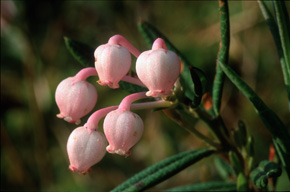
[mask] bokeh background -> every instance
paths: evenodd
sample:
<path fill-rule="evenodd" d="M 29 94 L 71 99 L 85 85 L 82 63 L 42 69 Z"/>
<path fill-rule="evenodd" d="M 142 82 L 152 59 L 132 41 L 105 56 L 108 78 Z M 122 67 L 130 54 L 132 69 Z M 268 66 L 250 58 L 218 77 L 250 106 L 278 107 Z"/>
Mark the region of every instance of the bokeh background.
<path fill-rule="evenodd" d="M 65 46 L 63 37 L 66 36 L 85 43 L 93 47 L 106 43 L 112 35 L 121 34 L 140 50 L 144 52 L 147 48 L 137 28 L 139 18 L 154 25 L 196 66 L 202 69 L 207 75 L 209 82 L 209 92 L 214 76 L 215 64 L 220 36 L 218 2 L 214 1 L 23 1 L 1 1 L 1 190 L 20 191 L 108 191 L 142 169 L 176 153 L 207 146 L 202 142 L 171 121 L 162 111 L 153 112 L 149 110 L 136 111 L 144 119 L 145 129 L 142 139 L 132 150 L 132 155 L 128 158 L 107 154 L 103 160 L 92 168 L 92 173 L 85 176 L 72 173 L 68 168 L 69 163 L 66 151 L 66 143 L 69 135 L 76 126 L 55 117 L 58 111 L 54 98 L 54 93 L 58 83 L 66 77 L 75 75 L 82 67 L 71 55 Z M 280 65 L 274 42 L 260 11 L 256 1 L 229 1 L 231 32 L 230 64 L 258 94 L 270 108 L 274 110 L 289 128 L 290 122 L 288 104 Z M 255 137 L 255 163 L 268 158 L 271 136 L 257 116 L 249 101 L 226 79 L 221 110 L 228 128 L 237 127 L 238 120 L 244 120 L 249 133 Z M 215 167 L 213 156 L 194 165 L 152 189 L 161 190 L 180 185 L 222 179 Z M 87 79 L 97 87 L 99 98 L 95 110 L 108 106 L 117 105 L 127 93 L 121 90 L 113 90 L 97 85 L 95 77 Z M 290 189 L 287 178 L 284 173 L 278 183 L 278 189 Z M 198 129 L 207 134 L 202 124 L 197 124 Z M 88 119 L 88 115 L 82 119 L 83 124 Z"/>

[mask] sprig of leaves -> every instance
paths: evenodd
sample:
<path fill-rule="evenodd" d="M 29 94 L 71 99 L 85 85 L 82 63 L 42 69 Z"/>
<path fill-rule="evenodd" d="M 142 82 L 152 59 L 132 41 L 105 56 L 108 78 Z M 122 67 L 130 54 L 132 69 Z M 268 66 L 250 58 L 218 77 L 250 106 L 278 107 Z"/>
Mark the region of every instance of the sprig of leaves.
<path fill-rule="evenodd" d="M 222 62 L 218 61 L 222 69 L 226 75 L 232 82 L 245 96 L 253 105 L 257 113 L 264 124 L 269 131 L 272 135 L 274 145 L 281 160 L 283 165 L 288 173 L 288 177 L 290 177 L 290 135 L 286 127 L 277 115 L 277 114 L 270 109 L 252 89 L 233 71 L 229 66 L 222 63 Z"/>
<path fill-rule="evenodd" d="M 257 167 L 251 172 L 250 177 L 251 181 L 255 184 L 256 187 L 260 188 L 264 188 L 267 186 L 269 177 L 270 178 L 275 178 L 280 176 L 282 172 L 281 168 L 275 163 L 267 160 L 264 160 L 260 162 L 258 167 Z"/>
<path fill-rule="evenodd" d="M 176 174 L 182 170 L 204 158 L 209 156 L 215 152 L 211 149 L 199 149 L 197 150 L 189 151 L 177 154 L 168 158 L 149 167 L 138 173 L 111 191 L 116 192 L 123 191 L 121 192 L 129 191 L 131 192 L 142 191 L 151 187 L 163 181 Z"/>
<path fill-rule="evenodd" d="M 288 95 L 289 105 L 289 110 L 290 108 L 290 29 L 289 16 L 284 2 L 282 1 L 274 1 L 274 7 L 276 11 L 276 16 L 277 22 L 264 2 L 260 0 L 258 0 L 259 5 L 263 15 L 272 34 L 276 47 L 279 56 L 285 83 L 286 89 Z"/>
<path fill-rule="evenodd" d="M 182 186 L 166 190 L 168 192 L 172 192 L 177 191 L 175 192 L 188 191 L 235 191 L 236 189 L 236 183 L 232 182 L 218 181 L 210 181 L 212 182 L 200 183 L 184 186 Z"/>

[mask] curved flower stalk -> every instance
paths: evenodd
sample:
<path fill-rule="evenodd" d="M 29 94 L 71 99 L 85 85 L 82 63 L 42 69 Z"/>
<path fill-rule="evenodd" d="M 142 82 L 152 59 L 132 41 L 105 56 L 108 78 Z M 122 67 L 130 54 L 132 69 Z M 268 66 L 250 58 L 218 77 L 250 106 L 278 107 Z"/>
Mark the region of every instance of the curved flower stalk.
<path fill-rule="evenodd" d="M 89 67 L 81 70 L 73 77 L 70 77 L 62 81 L 58 86 L 55 93 L 55 99 L 60 112 L 57 116 L 59 118 L 64 118 L 64 120 L 70 123 L 80 124 L 81 120 L 79 119 L 81 118 L 89 113 L 93 109 L 96 104 L 97 100 L 97 92 L 94 86 L 86 81 L 87 78 L 91 76 L 98 76 L 97 70 L 93 67 Z M 131 76 L 126 76 L 121 79 L 127 82 L 141 86 L 145 86 L 138 78 L 130 77 Z"/>
<path fill-rule="evenodd" d="M 94 53 L 95 61 L 95 67 L 99 75 L 100 80 L 97 82 L 101 85 L 107 85 L 111 88 L 119 88 L 118 82 L 127 74 L 130 68 L 131 64 L 131 56 L 129 51 L 137 57 L 139 56 L 140 52 L 128 41 L 120 35 L 116 35 L 111 37 L 108 43 L 100 46 L 96 49 Z"/>
<path fill-rule="evenodd" d="M 98 76 L 98 73 L 94 67 L 89 67 L 85 68 L 79 71 L 74 77 L 74 82 L 79 81 L 85 81 L 88 77 L 93 76 Z M 137 78 L 136 78 L 129 76 L 125 76 L 120 80 L 123 81 L 134 84 L 145 87 L 145 85 Z"/>
<path fill-rule="evenodd" d="M 98 130 L 98 125 L 99 121 L 109 113 L 114 110 L 118 109 L 120 107 L 118 106 L 112 106 L 108 107 L 98 110 L 92 114 L 84 125 L 84 127 L 85 127 L 90 131 Z M 161 101 L 143 102 L 145 103 L 132 104 L 128 107 L 130 107 L 130 110 L 142 110 L 146 109 L 163 108 L 167 108 L 171 107 L 175 105 L 176 104 L 170 101 L 166 101 L 160 100 Z"/>
<path fill-rule="evenodd" d="M 147 86 L 149 90 L 146 94 L 147 96 L 158 97 L 169 95 L 171 94 L 171 90 L 178 77 L 180 73 L 180 61 L 177 55 L 173 51 L 168 50 L 164 42 L 161 38 L 157 38 L 152 46 L 152 50 L 144 51 L 138 58 L 136 64 L 136 71 L 138 76 L 143 83 Z"/>
<path fill-rule="evenodd" d="M 104 132 L 109 143 L 106 149 L 110 153 L 115 153 L 119 155 L 130 156 L 130 148 L 134 146 L 140 139 L 143 133 L 144 125 L 142 119 L 136 114 L 130 111 L 129 112 L 131 103 L 135 101 L 146 97 L 145 92 L 137 93 L 128 96 L 123 99 L 118 109 L 110 112 L 106 117 L 104 121 Z"/>

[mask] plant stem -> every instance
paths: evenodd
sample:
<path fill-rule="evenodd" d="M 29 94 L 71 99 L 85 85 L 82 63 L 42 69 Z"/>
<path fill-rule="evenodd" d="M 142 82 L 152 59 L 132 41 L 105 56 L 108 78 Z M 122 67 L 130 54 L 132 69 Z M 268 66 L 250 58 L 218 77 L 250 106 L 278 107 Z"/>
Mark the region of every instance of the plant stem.
<path fill-rule="evenodd" d="M 103 108 L 98 110 L 91 115 L 87 121 L 87 123 L 83 126 L 85 127 L 89 130 L 91 131 L 93 130 L 97 130 L 98 128 L 98 124 L 101 118 L 102 119 L 104 117 L 110 112 L 117 109 L 119 107 L 117 106 L 111 106 L 109 107 Z"/>
<path fill-rule="evenodd" d="M 88 77 L 93 76 L 98 76 L 98 74 L 95 68 L 93 67 L 88 67 L 86 68 L 85 68 L 79 71 L 74 77 L 74 82 L 81 81 L 85 81 Z"/>
<path fill-rule="evenodd" d="M 223 130 L 227 130 L 221 117 L 220 116 L 217 118 L 213 119 L 209 119 L 209 117 L 205 115 L 205 113 L 199 108 L 194 108 L 196 109 L 189 108 L 189 112 L 191 113 L 194 118 L 199 118 L 206 126 L 210 131 L 212 131 L 219 140 L 220 142 L 219 148 L 216 149 L 218 149 L 222 152 L 234 151 L 237 155 L 241 163 L 244 164 L 244 160 L 242 155 L 236 147 L 232 143 L 229 137 L 229 136 L 228 132 L 224 132 Z"/>
<path fill-rule="evenodd" d="M 160 101 L 144 102 L 145 103 L 131 104 L 130 106 L 130 110 L 139 110 L 146 109 L 163 108 L 167 108 L 171 107 L 175 105 L 174 103 L 170 101 L 166 101 L 160 100 Z"/>
<path fill-rule="evenodd" d="M 146 87 L 141 81 L 140 79 L 129 76 L 126 76 L 122 78 L 121 81 L 124 81 L 129 83 L 138 85 L 144 87 Z"/>
<path fill-rule="evenodd" d="M 114 110 L 118 109 L 119 105 L 115 106 L 112 106 L 108 107 L 98 110 L 91 115 L 84 126 L 84 127 L 88 128 L 89 131 L 96 130 L 98 129 L 98 124 L 100 120 L 101 119 L 107 115 L 110 112 Z M 144 109 L 161 108 L 167 108 L 173 106 L 174 104 L 173 102 L 160 100 L 160 101 L 147 102 L 135 104 L 131 104 L 130 102 L 129 110 L 140 110 Z"/>
<path fill-rule="evenodd" d="M 130 110 L 130 106 L 134 101 L 139 100 L 145 98 L 147 98 L 146 93 L 147 92 L 141 92 L 139 93 L 135 93 L 127 96 L 123 99 L 118 108 L 119 111 L 121 112 L 125 111 L 129 111 Z"/>
<path fill-rule="evenodd" d="M 197 118 L 192 118 L 192 116 L 188 117 L 190 118 L 187 117 L 188 115 L 185 111 L 172 109 L 173 110 L 165 110 L 164 112 L 174 121 L 180 126 L 190 133 L 191 134 L 196 136 L 200 139 L 204 141 L 206 143 L 217 149 L 219 149 L 221 148 L 220 144 L 215 142 L 208 138 L 204 135 L 199 132 L 199 131 L 195 129 L 195 127 L 196 123 L 200 120 Z"/>
<path fill-rule="evenodd" d="M 140 51 L 135 48 L 127 39 L 120 35 L 115 35 L 109 39 L 108 44 L 117 44 L 121 45 L 129 50 L 137 59 L 140 54 Z"/>
<path fill-rule="evenodd" d="M 228 60 L 230 41 L 230 36 L 229 15 L 228 4 L 227 0 L 219 0 L 220 17 L 221 33 L 221 39 L 219 51 L 218 56 L 218 60 L 220 60 L 224 63 L 228 64 Z M 220 108 L 222 95 L 224 79 L 224 74 L 220 66 L 217 61 L 217 66 L 215 79 L 213 85 L 213 108 L 216 116 L 218 116 L 220 112 Z"/>
<path fill-rule="evenodd" d="M 85 68 L 79 71 L 74 77 L 74 81 L 73 81 L 74 83 L 78 81 L 85 81 L 88 77 L 93 76 L 98 76 L 98 74 L 95 68 L 93 67 L 88 67 L 86 68 Z M 135 78 L 130 76 L 126 76 L 122 78 L 121 81 L 123 81 L 134 84 L 145 87 L 145 85 L 137 78 Z"/>

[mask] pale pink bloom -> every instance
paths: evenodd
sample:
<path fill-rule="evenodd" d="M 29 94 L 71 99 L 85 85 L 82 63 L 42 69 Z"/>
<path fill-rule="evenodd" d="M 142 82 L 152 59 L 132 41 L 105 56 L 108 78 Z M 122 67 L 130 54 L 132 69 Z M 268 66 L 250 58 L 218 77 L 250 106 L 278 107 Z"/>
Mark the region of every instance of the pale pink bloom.
<path fill-rule="evenodd" d="M 95 67 L 97 71 L 99 76 L 99 81 L 97 82 L 101 85 L 107 85 L 112 88 L 119 88 L 119 84 L 118 83 L 128 72 L 130 68 L 131 64 L 131 56 L 128 50 L 124 47 L 120 45 L 114 44 L 105 44 L 100 46 L 96 49 L 94 53 L 95 61 Z"/>
<path fill-rule="evenodd" d="M 71 133 L 68 139 L 67 146 L 67 151 L 70 163 L 69 167 L 71 171 L 80 173 L 85 174 L 90 171 L 91 166 L 92 166 L 100 161 L 104 156 L 106 152 L 106 148 L 107 142 L 105 137 L 103 133 L 96 131 L 89 132 L 89 130 L 84 127 L 78 127 Z"/>
<path fill-rule="evenodd" d="M 55 99 L 60 112 L 61 113 L 56 116 L 63 119 L 71 123 L 79 124 L 81 118 L 90 112 L 94 107 L 97 101 L 97 91 L 93 85 L 85 81 L 77 81 L 75 82 L 73 77 L 68 77 L 61 82 L 57 87 L 55 94 Z"/>
<path fill-rule="evenodd" d="M 142 53 L 138 58 L 136 62 L 136 71 L 139 78 L 146 87 L 150 90 L 145 94 L 148 96 L 158 97 L 162 96 L 171 95 L 171 90 L 179 75 L 180 71 L 180 61 L 177 55 L 173 51 L 168 50 L 161 47 L 167 47 L 164 45 L 157 48 L 156 47 L 151 50 L 146 51 Z"/>
<path fill-rule="evenodd" d="M 132 112 L 128 111 L 125 111 L 115 110 L 109 113 L 108 113 L 104 121 L 104 132 L 109 143 L 109 144 L 106 149 L 110 153 L 115 153 L 121 155 L 127 156 L 130 155 L 130 148 L 134 146 L 140 139 L 143 133 L 144 125 L 142 119 L 136 114 Z"/>

